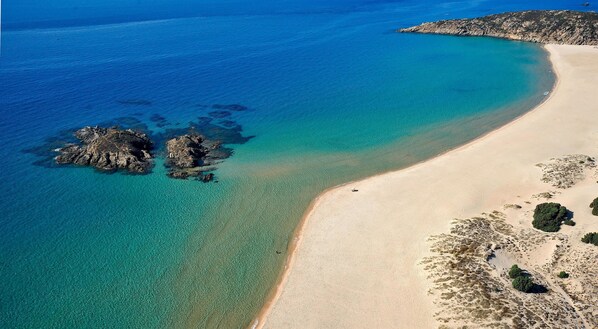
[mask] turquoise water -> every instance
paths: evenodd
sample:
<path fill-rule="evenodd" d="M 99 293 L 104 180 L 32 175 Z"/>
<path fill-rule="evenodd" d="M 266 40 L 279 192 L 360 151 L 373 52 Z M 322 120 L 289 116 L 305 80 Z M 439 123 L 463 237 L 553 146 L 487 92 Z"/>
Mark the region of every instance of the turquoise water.
<path fill-rule="evenodd" d="M 489 39 L 396 34 L 395 28 L 446 17 L 469 16 L 529 6 L 517 1 L 503 2 L 498 6 L 488 2 L 355 2 L 348 6 L 332 1 L 327 6 L 296 2 L 287 13 L 282 7 L 235 7 L 235 14 L 71 27 L 49 26 L 42 28 L 3 31 L 0 64 L 0 192 L 0 328 L 95 327 L 162 328 L 166 327 L 235 328 L 247 326 L 258 312 L 282 268 L 289 238 L 311 200 L 327 187 L 381 172 L 401 168 L 455 147 L 509 121 L 541 101 L 554 82 L 544 51 L 537 45 Z M 217 167 L 218 184 L 167 179 L 160 159 L 151 175 L 101 174 L 87 168 L 60 168 L 48 165 L 41 156 L 23 150 L 44 146 L 44 141 L 66 130 L 126 117 L 142 121 L 154 134 L 162 131 L 150 117 L 158 113 L 169 121 L 167 128 L 183 127 L 212 111 L 206 104 L 242 104 L 250 109 L 232 113 L 231 120 L 243 127 L 243 136 L 255 136 L 245 143 L 231 144 L 235 154 Z M 129 99 L 149 100 L 149 105 L 122 104 Z M 566 2 L 554 1 L 541 6 L 564 7 Z"/>

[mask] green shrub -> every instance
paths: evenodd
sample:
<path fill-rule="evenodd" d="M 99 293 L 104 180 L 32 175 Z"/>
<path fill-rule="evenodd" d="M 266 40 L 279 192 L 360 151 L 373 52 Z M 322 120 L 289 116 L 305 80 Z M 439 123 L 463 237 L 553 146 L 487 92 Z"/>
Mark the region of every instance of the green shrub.
<path fill-rule="evenodd" d="M 592 214 L 596 216 L 598 216 L 598 198 L 595 198 L 590 204 L 590 208 L 592 208 Z"/>
<path fill-rule="evenodd" d="M 575 226 L 576 224 L 573 220 L 569 219 L 566 220 L 562 222 L 564 223 L 562 224 L 570 226 Z"/>
<path fill-rule="evenodd" d="M 570 275 L 566 272 L 564 271 L 560 271 L 562 272 L 559 272 L 558 277 L 564 279 L 564 278 L 568 278 L 569 276 Z"/>
<path fill-rule="evenodd" d="M 523 271 L 517 266 L 519 265 L 514 264 L 509 271 L 508 274 L 511 279 L 514 279 L 522 275 L 523 273 Z"/>
<path fill-rule="evenodd" d="M 518 290 L 522 292 L 526 292 L 526 293 L 531 291 L 534 285 L 532 279 L 528 277 L 524 276 L 519 276 L 514 279 L 512 283 L 513 287 Z"/>
<path fill-rule="evenodd" d="M 582 237 L 581 241 L 585 243 L 592 244 L 598 246 L 598 233 L 596 232 L 592 232 L 584 235 L 584 237 Z"/>
<path fill-rule="evenodd" d="M 535 207 L 532 224 L 534 228 L 547 232 L 555 232 L 559 230 L 561 225 L 563 221 L 567 219 L 567 211 L 566 207 L 562 206 L 558 203 L 545 203 L 539 204 Z"/>

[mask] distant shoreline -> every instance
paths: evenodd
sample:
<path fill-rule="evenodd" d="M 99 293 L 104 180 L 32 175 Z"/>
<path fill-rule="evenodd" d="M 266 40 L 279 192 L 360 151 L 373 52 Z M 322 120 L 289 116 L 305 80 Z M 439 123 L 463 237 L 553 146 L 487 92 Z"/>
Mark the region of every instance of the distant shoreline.
<path fill-rule="evenodd" d="M 342 283 L 354 282 L 357 287 L 363 282 L 344 281 L 340 278 L 346 274 L 335 270 L 340 265 L 346 271 L 347 267 L 341 255 L 353 255 L 329 249 L 353 250 L 344 244 L 340 245 L 333 243 L 343 241 L 348 244 L 348 238 L 334 236 L 332 241 L 322 233 L 323 221 L 338 221 L 336 228 L 352 221 L 351 213 L 371 213 L 372 211 L 361 209 L 376 204 L 375 214 L 370 214 L 386 226 L 392 219 L 384 208 L 388 201 L 389 188 L 396 192 L 396 200 L 403 200 L 398 193 L 405 193 L 404 188 L 396 185 L 398 181 L 413 179 L 420 172 L 425 172 L 440 162 L 450 163 L 464 157 L 475 157 L 477 153 L 472 150 L 483 148 L 496 140 L 507 139 L 510 132 L 534 125 L 534 121 L 544 119 L 548 116 L 553 115 L 561 98 L 571 98 L 575 92 L 570 91 L 562 92 L 562 74 L 566 73 L 565 81 L 568 85 L 573 84 L 567 62 L 594 51 L 598 57 L 598 51 L 586 46 L 558 46 L 550 45 L 545 47 L 550 54 L 550 61 L 556 76 L 555 84 L 549 97 L 533 109 L 508 123 L 464 145 L 402 170 L 377 175 L 355 182 L 351 182 L 326 190 L 313 201 L 297 228 L 289 247 L 289 255 L 280 279 L 256 320 L 251 325 L 256 328 L 269 327 L 275 328 L 288 327 L 288 324 L 296 323 L 293 319 L 305 318 L 306 326 L 314 325 L 325 327 L 332 322 L 343 326 L 353 323 L 352 327 L 358 327 L 359 323 L 351 322 L 352 316 L 362 317 L 354 314 L 349 315 L 333 305 L 345 301 L 342 288 L 327 287 L 326 295 L 333 299 L 326 306 L 318 302 L 322 294 L 323 287 L 314 280 L 320 272 L 307 265 L 317 263 L 328 271 L 321 274 L 319 280 L 339 276 L 338 286 L 343 287 Z M 417 301 L 423 301 L 422 307 L 407 310 L 399 315 L 393 314 L 387 315 L 383 305 L 375 303 L 380 296 L 360 290 L 361 302 L 352 300 L 347 303 L 353 306 L 378 305 L 367 310 L 361 307 L 364 322 L 376 316 L 393 318 L 380 325 L 391 324 L 400 316 L 409 317 L 401 322 L 405 327 L 416 324 L 434 327 L 432 299 L 420 290 L 405 289 L 403 293 L 414 298 L 410 303 L 418 305 Z M 424 222 L 426 227 L 417 229 L 425 232 L 424 238 L 448 226 L 451 218 L 468 214 L 474 214 L 485 205 L 476 203 L 465 209 L 452 209 L 448 207 L 439 211 L 447 216 L 436 220 L 440 227 L 428 227 L 431 223 Z M 349 270 L 375 277 L 379 274 L 386 275 L 389 268 L 361 265 L 357 263 Z M 418 241 L 418 247 L 410 251 L 412 257 L 402 266 L 411 266 L 413 258 L 419 259 L 428 252 L 426 248 L 421 248 L 425 241 Z M 423 275 L 417 267 L 410 269 L 412 279 L 422 279 Z M 335 264 L 328 264 L 319 252 L 335 256 Z M 357 186 L 360 191 L 352 194 L 348 185 Z M 376 239 L 376 235 L 370 235 L 363 243 Z M 478 187 L 468 191 L 474 195 L 479 192 Z M 414 203 L 414 209 L 418 200 L 409 200 L 408 204 Z M 419 286 L 426 292 L 427 283 Z M 383 231 L 385 235 L 396 226 Z M 377 250 L 377 254 L 384 253 L 384 249 Z M 362 200 L 363 194 L 367 194 L 367 200 Z M 358 239 L 362 236 L 364 232 L 358 232 Z M 293 271 L 298 265 L 300 273 Z M 403 239 L 397 238 L 397 245 Z M 392 260 L 384 264 L 394 264 Z M 392 244 L 384 247 L 393 248 Z M 386 297 L 392 299 L 394 294 Z M 398 288 L 394 293 L 402 291 Z M 572 149 L 569 153 L 577 151 Z M 557 94 L 559 99 L 555 100 Z"/>

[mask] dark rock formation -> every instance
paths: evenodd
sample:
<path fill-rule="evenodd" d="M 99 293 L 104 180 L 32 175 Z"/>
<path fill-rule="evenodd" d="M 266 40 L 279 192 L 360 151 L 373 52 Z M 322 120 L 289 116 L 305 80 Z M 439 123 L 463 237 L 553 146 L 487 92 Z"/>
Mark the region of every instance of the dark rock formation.
<path fill-rule="evenodd" d="M 189 177 L 195 177 L 199 180 L 206 182 L 213 180 L 214 176 L 212 173 L 205 174 L 205 171 L 213 170 L 210 166 L 215 164 L 217 161 L 228 157 L 228 153 L 220 152 L 221 143 L 207 140 L 201 135 L 197 135 L 187 134 L 170 139 L 166 143 L 166 149 L 167 155 L 165 165 L 170 168 L 168 175 L 173 178 L 185 179 Z"/>
<path fill-rule="evenodd" d="M 212 107 L 214 109 L 222 110 L 235 111 L 244 111 L 248 109 L 246 106 L 238 104 L 213 104 Z"/>
<path fill-rule="evenodd" d="M 238 125 L 235 121 L 229 120 L 222 120 L 218 122 L 218 124 L 224 127 L 229 128 L 237 127 Z"/>
<path fill-rule="evenodd" d="M 206 183 L 212 181 L 214 179 L 214 175 L 213 173 L 210 173 L 203 175 L 200 177 L 198 177 L 201 181 Z"/>
<path fill-rule="evenodd" d="M 216 111 L 212 111 L 208 113 L 211 117 L 216 118 L 224 118 L 229 117 L 231 116 L 231 112 L 222 110 L 218 110 Z"/>
<path fill-rule="evenodd" d="M 74 132 L 75 137 L 80 141 L 80 144 L 71 144 L 59 149 L 59 155 L 54 158 L 57 164 L 73 164 L 85 166 L 91 166 L 104 171 L 110 171 L 123 170 L 133 173 L 147 173 L 151 170 L 152 164 L 152 143 L 147 135 L 130 129 L 124 130 L 117 128 L 85 127 Z"/>
<path fill-rule="evenodd" d="M 424 23 L 418 26 L 401 29 L 397 32 L 408 32 L 465 36 L 487 36 L 515 40 L 542 43 L 582 45 L 598 45 L 598 13 L 590 12 L 566 11 L 547 11 L 536 10 L 532 11 L 511 12 L 470 19 L 443 20 L 436 22 Z"/>
<path fill-rule="evenodd" d="M 159 114 L 155 113 L 150 116 L 150 121 L 154 122 L 155 123 L 157 127 L 162 128 L 167 126 L 170 125 L 170 124 L 167 119 Z"/>
<path fill-rule="evenodd" d="M 233 155 L 233 149 L 226 146 L 236 144 L 244 144 L 255 136 L 244 136 L 242 126 L 232 120 L 221 119 L 217 122 L 211 117 L 199 117 L 197 121 L 191 122 L 185 127 L 175 127 L 162 115 L 155 113 L 148 119 L 161 129 L 155 132 L 150 131 L 147 125 L 135 117 L 119 117 L 100 124 L 94 127 L 87 127 L 77 130 L 73 129 L 62 131 L 57 135 L 46 138 L 42 144 L 22 151 L 37 156 L 34 164 L 50 168 L 67 164 L 72 164 L 94 167 L 102 171 L 113 172 L 120 170 L 132 173 L 149 173 L 153 165 L 153 157 L 164 156 L 169 177 L 184 179 L 191 178 L 204 182 L 218 182 L 213 172 L 221 161 Z M 227 110 L 214 110 L 218 115 L 228 118 L 233 115 Z M 219 106 L 243 111 L 246 107 L 237 104 Z M 139 112 L 139 116 L 146 115 Z"/>
<path fill-rule="evenodd" d="M 152 102 L 148 100 L 142 99 L 125 99 L 123 100 L 118 100 L 117 102 L 123 105 L 146 106 L 148 106 L 152 105 Z"/>

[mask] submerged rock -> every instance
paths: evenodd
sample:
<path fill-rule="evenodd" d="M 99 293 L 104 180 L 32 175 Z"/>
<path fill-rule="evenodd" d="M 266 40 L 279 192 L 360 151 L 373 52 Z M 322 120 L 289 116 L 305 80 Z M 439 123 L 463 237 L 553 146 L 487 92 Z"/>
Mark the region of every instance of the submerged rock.
<path fill-rule="evenodd" d="M 418 26 L 401 29 L 397 32 L 408 32 L 465 36 L 487 36 L 515 40 L 542 43 L 581 45 L 598 45 L 598 13 L 560 10 L 532 10 L 519 12 L 510 12 L 470 19 L 458 19 L 424 23 Z"/>
<path fill-rule="evenodd" d="M 221 142 L 209 141 L 200 135 L 187 134 L 170 139 L 166 143 L 166 149 L 167 155 L 165 164 L 169 169 L 168 177 L 183 179 L 191 177 L 195 177 L 199 180 L 206 182 L 212 181 L 214 177 L 213 173 L 203 174 L 207 171 L 214 169 L 209 167 L 217 162 L 217 161 L 228 157 L 228 153 L 220 151 Z"/>
<path fill-rule="evenodd" d="M 216 118 L 224 118 L 229 117 L 232 115 L 231 112 L 222 110 L 218 110 L 216 111 L 212 111 L 208 113 L 211 117 Z"/>
<path fill-rule="evenodd" d="M 222 110 L 237 111 L 244 111 L 248 109 L 246 106 L 238 104 L 213 104 L 212 107 L 214 109 Z"/>
<path fill-rule="evenodd" d="M 133 173 L 147 173 L 151 170 L 152 164 L 152 156 L 151 152 L 153 145 L 150 139 L 146 134 L 129 129 L 125 130 L 114 127 L 110 128 L 92 127 L 87 126 L 76 131 L 74 135 L 80 142 L 80 144 L 71 144 L 59 149 L 59 155 L 54 158 L 57 164 L 74 164 L 84 166 L 91 166 L 103 171 L 110 171 L 123 170 Z"/>
<path fill-rule="evenodd" d="M 118 100 L 117 102 L 123 105 L 131 105 L 144 106 L 148 106 L 152 105 L 152 102 L 148 100 L 142 99 L 124 99 L 122 100 Z"/>
<path fill-rule="evenodd" d="M 150 116 L 150 121 L 151 121 L 155 123 L 157 127 L 162 128 L 167 126 L 170 124 L 167 119 L 159 114 L 155 113 Z"/>

